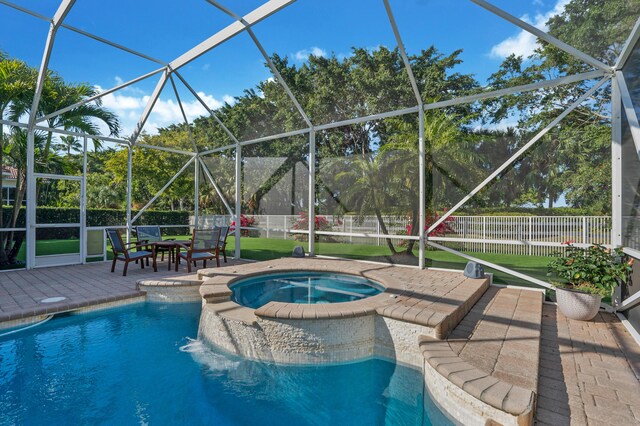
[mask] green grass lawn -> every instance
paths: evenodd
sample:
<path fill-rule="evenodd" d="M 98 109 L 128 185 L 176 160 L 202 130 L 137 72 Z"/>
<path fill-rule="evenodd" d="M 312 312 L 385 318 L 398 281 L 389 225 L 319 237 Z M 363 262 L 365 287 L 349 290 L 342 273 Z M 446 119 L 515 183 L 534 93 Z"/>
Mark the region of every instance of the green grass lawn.
<path fill-rule="evenodd" d="M 302 245 L 306 249 L 308 243 L 290 240 L 258 238 L 241 238 L 241 251 L 243 259 L 266 260 L 289 256 L 296 245 Z M 546 267 L 551 258 L 540 256 L 510 255 L 467 252 L 467 254 L 523 273 L 537 278 L 546 281 Z M 321 242 L 316 244 L 316 254 L 364 260 L 384 261 L 384 257 L 390 255 L 389 249 L 385 246 L 378 246 L 338 243 Z M 37 242 L 36 251 L 37 255 L 48 255 L 79 252 L 79 240 L 42 240 Z M 459 270 L 463 269 L 467 262 L 464 258 L 442 251 L 427 251 L 427 266 Z M 494 272 L 494 282 L 502 284 L 510 284 L 531 286 L 528 282 L 504 273 L 486 268 L 487 272 Z M 228 237 L 228 254 L 232 254 L 234 245 L 234 237 Z M 23 245 L 18 258 L 24 261 L 25 249 Z M 174 238 L 187 240 L 190 236 L 184 235 Z M 113 259 L 110 247 L 108 247 L 108 258 Z M 412 264 L 417 264 L 417 257 L 412 260 Z M 101 258 L 94 258 L 88 260 L 101 260 Z M 413 252 L 417 255 L 417 249 Z"/>

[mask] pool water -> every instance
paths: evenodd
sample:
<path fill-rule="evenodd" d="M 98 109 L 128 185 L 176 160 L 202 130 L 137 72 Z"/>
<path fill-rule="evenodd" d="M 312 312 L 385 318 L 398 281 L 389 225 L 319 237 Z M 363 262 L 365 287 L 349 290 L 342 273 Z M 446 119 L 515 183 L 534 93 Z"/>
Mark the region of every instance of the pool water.
<path fill-rule="evenodd" d="M 283 366 L 245 360 L 212 350 L 191 339 L 196 335 L 200 311 L 199 303 L 179 304 L 141 303 L 125 307 L 57 318 L 32 329 L 0 338 L 0 424 L 60 425 L 99 424 L 131 425 L 135 424 L 244 425 L 411 425 L 450 424 L 428 400 L 423 404 L 423 383 L 420 372 L 388 362 L 374 359 L 351 364 L 327 366 Z"/>
<path fill-rule="evenodd" d="M 241 280 L 229 286 L 233 292 L 232 300 L 244 306 L 256 309 L 271 301 L 308 304 L 331 303 L 354 301 L 381 293 L 385 289 L 381 285 L 365 278 L 351 275 L 332 273 L 303 271 L 286 273 L 266 274 Z"/>

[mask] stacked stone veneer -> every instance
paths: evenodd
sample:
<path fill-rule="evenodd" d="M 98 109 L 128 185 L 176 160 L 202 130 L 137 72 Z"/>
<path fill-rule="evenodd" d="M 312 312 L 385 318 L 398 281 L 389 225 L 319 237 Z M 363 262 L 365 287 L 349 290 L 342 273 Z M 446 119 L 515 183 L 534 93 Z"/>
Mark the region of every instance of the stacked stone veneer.
<path fill-rule="evenodd" d="M 378 355 L 421 367 L 424 359 L 418 344 L 420 336 L 425 335 L 440 338 L 446 335 L 462 318 L 486 290 L 489 284 L 487 279 L 470 279 L 457 272 L 431 271 L 347 261 L 320 259 L 280 259 L 280 260 L 223 268 L 200 270 L 199 275 L 204 281 L 199 291 L 204 301 L 199 336 L 203 341 L 223 348 L 233 353 L 251 358 L 286 363 L 344 362 Z M 386 287 L 383 293 L 358 301 L 340 303 L 309 305 L 291 303 L 271 302 L 256 310 L 238 305 L 230 300 L 232 293 L 228 286 L 236 280 L 254 275 L 302 270 L 346 273 L 373 280 Z"/>

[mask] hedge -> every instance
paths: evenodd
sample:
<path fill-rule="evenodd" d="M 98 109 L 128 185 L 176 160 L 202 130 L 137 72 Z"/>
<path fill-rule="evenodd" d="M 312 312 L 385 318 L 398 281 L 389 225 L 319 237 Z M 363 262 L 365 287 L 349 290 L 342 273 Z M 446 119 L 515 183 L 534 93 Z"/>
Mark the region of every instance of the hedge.
<path fill-rule="evenodd" d="M 462 208 L 454 213 L 454 215 L 470 215 L 477 216 L 481 215 L 494 216 L 572 216 L 607 216 L 607 214 L 603 214 L 599 212 L 594 212 L 589 209 L 585 209 L 568 207 L 545 208 L 509 207 L 491 207 L 489 208 Z"/>
<path fill-rule="evenodd" d="M 183 235 L 188 233 L 189 218 L 191 213 L 187 211 L 145 211 L 135 223 L 137 225 L 154 225 L 158 224 L 171 225 L 185 225 L 185 227 L 175 228 L 163 228 L 163 235 Z M 80 209 L 47 207 L 40 207 L 36 209 L 36 223 L 80 223 Z M 126 224 L 126 211 L 113 209 L 87 209 L 87 226 L 120 226 Z M 77 231 L 71 231 L 65 228 L 42 228 L 37 231 L 37 239 L 56 239 L 77 238 Z M 26 211 L 24 207 L 19 212 L 16 227 L 21 228 L 25 227 L 25 219 Z M 9 226 L 8 220 L 12 212 L 12 207 L 3 206 L 3 219 L 5 223 L 5 228 Z M 136 215 L 138 211 L 132 211 L 132 216 Z"/>

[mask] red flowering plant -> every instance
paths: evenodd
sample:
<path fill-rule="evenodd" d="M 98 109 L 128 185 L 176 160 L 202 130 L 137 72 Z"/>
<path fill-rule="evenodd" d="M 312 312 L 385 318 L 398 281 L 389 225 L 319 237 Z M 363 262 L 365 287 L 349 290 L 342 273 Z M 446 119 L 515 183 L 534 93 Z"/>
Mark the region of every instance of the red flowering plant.
<path fill-rule="evenodd" d="M 451 225 L 455 220 L 455 218 L 451 216 L 448 216 L 429 233 L 428 236 L 444 236 L 447 234 L 456 232 Z M 440 219 L 441 215 L 436 212 L 427 213 L 425 223 L 425 232 L 436 222 Z M 412 235 L 412 225 L 411 223 L 406 226 L 406 235 Z M 398 245 L 402 246 L 406 246 L 409 242 L 406 240 L 404 240 Z M 444 211 L 446 212 L 446 208 Z"/>
<path fill-rule="evenodd" d="M 250 230 L 246 229 L 241 228 L 246 228 L 256 226 L 256 218 L 253 216 L 247 216 L 241 213 L 240 220 L 241 234 L 246 237 L 250 237 Z M 229 232 L 231 233 L 235 231 L 236 223 L 235 220 L 231 222 Z"/>
<path fill-rule="evenodd" d="M 293 230 L 309 230 L 309 218 L 306 211 L 301 211 L 296 219 L 295 219 L 291 228 Z M 314 222 L 316 231 L 333 231 L 333 226 L 327 218 L 326 216 L 320 215 L 315 215 Z M 307 234 L 299 234 L 294 234 L 294 239 L 298 241 L 307 241 L 308 237 Z M 342 225 L 342 223 L 339 219 L 334 221 L 334 225 Z M 324 236 L 323 240 L 326 241 L 332 237 L 329 236 Z M 319 235 L 316 235 L 314 240 L 319 241 Z"/>

